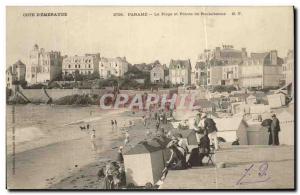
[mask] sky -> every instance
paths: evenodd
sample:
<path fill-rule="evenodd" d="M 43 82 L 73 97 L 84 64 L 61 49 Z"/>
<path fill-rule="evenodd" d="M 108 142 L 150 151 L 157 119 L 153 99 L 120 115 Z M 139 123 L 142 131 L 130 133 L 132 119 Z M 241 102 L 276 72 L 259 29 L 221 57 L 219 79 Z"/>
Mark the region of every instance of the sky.
<path fill-rule="evenodd" d="M 47 51 L 55 50 L 59 51 L 64 55 L 83 55 L 87 53 L 99 53 L 103 57 L 109 57 L 126 56 L 128 63 L 148 63 L 158 60 L 162 63 L 169 64 L 170 59 L 190 59 L 193 65 L 196 61 L 197 57 L 205 48 L 212 49 L 223 44 L 233 45 L 235 49 L 247 48 L 248 53 L 253 52 L 264 52 L 269 50 L 276 49 L 280 57 L 285 57 L 289 49 L 293 49 L 294 36 L 293 31 L 293 7 L 287 7 L 163 7 L 78 7 L 7 7 L 6 14 L 6 65 L 8 66 L 19 60 L 28 63 L 29 53 L 35 43 Z M 23 16 L 27 13 L 40 13 L 43 12 L 65 12 L 68 16 L 53 17 Z M 225 13 L 226 15 L 201 16 L 194 13 Z M 128 16 L 128 13 L 145 13 L 149 16 Z M 174 13 L 193 13 L 193 16 L 183 15 L 175 16 Z M 172 13 L 172 16 L 162 16 L 162 13 Z M 113 16 L 114 13 L 122 13 L 124 16 Z M 237 15 L 232 15 L 233 11 Z"/>

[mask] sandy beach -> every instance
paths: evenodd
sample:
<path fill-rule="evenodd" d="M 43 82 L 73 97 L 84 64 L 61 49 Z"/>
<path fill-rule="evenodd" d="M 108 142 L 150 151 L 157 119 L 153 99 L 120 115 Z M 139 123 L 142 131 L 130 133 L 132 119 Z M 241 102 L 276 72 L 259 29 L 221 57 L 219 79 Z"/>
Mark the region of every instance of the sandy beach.
<path fill-rule="evenodd" d="M 100 182 L 97 177 L 97 173 L 101 167 L 104 167 L 107 162 L 111 161 L 116 159 L 117 155 L 117 149 L 112 149 L 102 153 L 103 158 L 87 165 L 79 169 L 74 170 L 66 177 L 62 179 L 58 182 L 54 184 L 49 186 L 49 189 L 101 189 Z M 148 139 L 154 136 L 155 130 L 155 122 L 151 121 L 146 129 L 140 117 L 144 114 L 142 112 L 133 114 L 130 112 L 125 112 L 121 114 L 123 115 L 130 116 L 135 119 L 134 122 L 134 126 L 125 128 L 125 130 L 128 130 L 130 134 L 130 143 L 124 147 L 124 153 L 133 146 L 144 139 Z M 166 131 L 172 130 L 171 124 L 166 124 L 162 126 Z M 120 138 L 119 140 L 116 140 L 115 145 L 123 145 L 124 138 Z M 145 136 L 147 131 L 151 132 L 153 135 Z"/>
<path fill-rule="evenodd" d="M 130 135 L 130 143 L 124 148 L 124 152 L 140 141 L 146 138 L 146 131 L 155 131 L 155 124 L 153 120 L 147 129 L 143 126 L 142 119 L 143 112 L 135 113 L 125 110 L 115 110 L 104 112 L 97 112 L 97 108 L 85 108 L 77 108 L 82 111 L 80 115 L 85 117 L 72 117 L 63 115 L 61 116 L 54 116 L 54 118 L 45 120 L 45 125 L 42 126 L 29 124 L 37 129 L 40 128 L 40 133 L 44 135 L 40 138 L 16 143 L 16 153 L 11 153 L 12 149 L 8 146 L 7 167 L 7 187 L 10 189 L 45 189 L 49 188 L 54 189 L 99 189 L 99 181 L 97 181 L 97 171 L 107 162 L 116 159 L 118 147 L 124 144 L 124 130 L 128 130 Z M 96 148 L 95 152 L 90 136 L 90 132 L 80 130 L 81 121 L 85 121 L 90 120 L 91 128 L 96 129 L 96 138 L 95 140 Z M 112 130 L 111 121 L 113 119 L 118 121 L 118 129 Z M 44 130 L 44 126 L 48 126 L 52 124 L 62 129 L 59 131 L 54 128 L 50 130 L 48 129 Z M 134 121 L 134 126 L 128 127 L 129 120 Z M 70 113 L 77 109 L 72 107 Z M 11 139 L 8 132 L 7 141 Z M 91 109 L 93 113 L 89 118 Z M 47 131 L 51 131 L 48 136 Z M 26 130 L 28 130 L 27 123 Z"/>

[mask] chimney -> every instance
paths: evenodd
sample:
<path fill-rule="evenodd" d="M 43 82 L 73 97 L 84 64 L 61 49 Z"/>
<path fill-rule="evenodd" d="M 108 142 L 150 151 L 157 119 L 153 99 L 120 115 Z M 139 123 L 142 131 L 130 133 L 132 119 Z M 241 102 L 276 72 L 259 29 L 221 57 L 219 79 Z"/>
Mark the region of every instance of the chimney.
<path fill-rule="evenodd" d="M 221 48 L 220 47 L 216 47 L 215 52 L 215 56 L 218 60 L 221 56 Z"/>
<path fill-rule="evenodd" d="M 242 57 L 243 59 L 247 58 L 247 53 L 246 48 L 242 48 Z"/>
<path fill-rule="evenodd" d="M 271 50 L 270 55 L 270 59 L 271 65 L 277 65 L 277 50 Z"/>

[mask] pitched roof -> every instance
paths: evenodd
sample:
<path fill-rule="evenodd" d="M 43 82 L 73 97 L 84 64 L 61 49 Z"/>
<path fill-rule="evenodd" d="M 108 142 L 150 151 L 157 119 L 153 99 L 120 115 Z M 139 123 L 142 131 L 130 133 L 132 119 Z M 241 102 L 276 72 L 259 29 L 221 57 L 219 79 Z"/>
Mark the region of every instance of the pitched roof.
<path fill-rule="evenodd" d="M 6 72 L 10 72 L 8 73 L 12 74 L 12 66 L 9 66 L 6 70 Z"/>
<path fill-rule="evenodd" d="M 141 154 L 150 153 L 161 150 L 162 148 L 162 146 L 156 141 L 142 141 L 140 142 L 134 146 L 134 147 L 124 154 L 124 155 L 128 155 Z"/>
<path fill-rule="evenodd" d="M 231 48 L 226 48 L 222 49 L 220 54 L 222 58 L 242 58 L 242 52 L 238 50 Z"/>
<path fill-rule="evenodd" d="M 242 117 L 238 116 L 240 117 L 221 118 L 218 118 L 214 119 L 217 127 L 218 131 L 224 131 L 237 130 L 241 123 L 243 123 L 247 126 L 248 126 L 246 122 L 242 119 L 244 118 Z"/>
<path fill-rule="evenodd" d="M 196 62 L 195 69 L 205 69 L 206 65 L 204 62 Z"/>
<path fill-rule="evenodd" d="M 269 53 L 270 52 L 265 52 L 261 53 L 251 53 L 250 55 L 252 59 L 258 59 L 256 60 L 265 59 L 265 57 L 267 57 Z"/>
<path fill-rule="evenodd" d="M 13 65 L 20 66 L 25 66 L 25 64 L 20 60 L 18 60 L 18 61 L 13 64 Z"/>
<path fill-rule="evenodd" d="M 167 144 L 172 140 L 166 137 L 156 137 L 152 139 L 151 142 L 156 142 L 163 148 L 164 148 L 168 145 Z"/>
<path fill-rule="evenodd" d="M 169 67 L 170 69 L 174 68 L 173 69 L 178 67 L 178 64 L 180 68 L 191 68 L 191 65 L 190 60 L 175 60 L 171 59 Z"/>

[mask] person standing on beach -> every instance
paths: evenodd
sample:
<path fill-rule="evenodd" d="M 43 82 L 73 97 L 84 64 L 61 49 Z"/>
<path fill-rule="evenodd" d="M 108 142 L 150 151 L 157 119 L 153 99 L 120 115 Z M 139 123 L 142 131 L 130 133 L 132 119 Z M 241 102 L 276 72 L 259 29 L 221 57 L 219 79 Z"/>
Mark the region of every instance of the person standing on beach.
<path fill-rule="evenodd" d="M 198 145 L 200 145 L 200 141 L 201 139 L 204 135 L 204 121 L 201 121 L 201 114 L 199 111 L 199 114 L 198 112 L 194 122 L 194 130 L 195 132 Z"/>
<path fill-rule="evenodd" d="M 276 114 L 272 114 L 272 120 L 271 125 L 269 131 L 270 129 L 269 140 L 269 145 L 277 145 L 281 144 L 279 142 L 279 138 L 278 134 L 280 130 L 280 123 L 277 117 L 276 118 Z"/>
<path fill-rule="evenodd" d="M 92 147 L 95 152 L 97 149 L 96 142 L 96 138 L 95 129 L 92 130 L 91 139 Z"/>
<path fill-rule="evenodd" d="M 142 117 L 144 126 L 146 127 L 146 118 L 144 114 Z"/>
<path fill-rule="evenodd" d="M 119 163 L 123 163 L 124 162 L 123 153 L 123 146 L 120 146 L 118 151 L 117 160 Z"/>
<path fill-rule="evenodd" d="M 111 120 L 112 130 L 113 132 L 114 128 L 114 120 Z"/>
<path fill-rule="evenodd" d="M 125 137 L 124 144 L 125 146 L 129 143 L 130 139 L 129 140 L 130 136 L 130 133 L 129 135 L 128 131 L 125 132 Z"/>
<path fill-rule="evenodd" d="M 204 130 L 207 132 L 204 132 L 208 135 L 210 142 L 214 143 L 215 150 L 218 150 L 219 146 L 218 144 L 217 133 L 217 129 L 216 124 L 213 119 L 209 118 L 208 118 L 206 113 L 204 113 L 202 114 L 202 118 L 204 121 Z"/>
<path fill-rule="evenodd" d="M 115 129 L 118 130 L 117 120 L 114 120 Z"/>
<path fill-rule="evenodd" d="M 157 120 L 156 125 L 156 131 L 158 131 L 160 126 L 160 122 L 161 121 Z"/>

